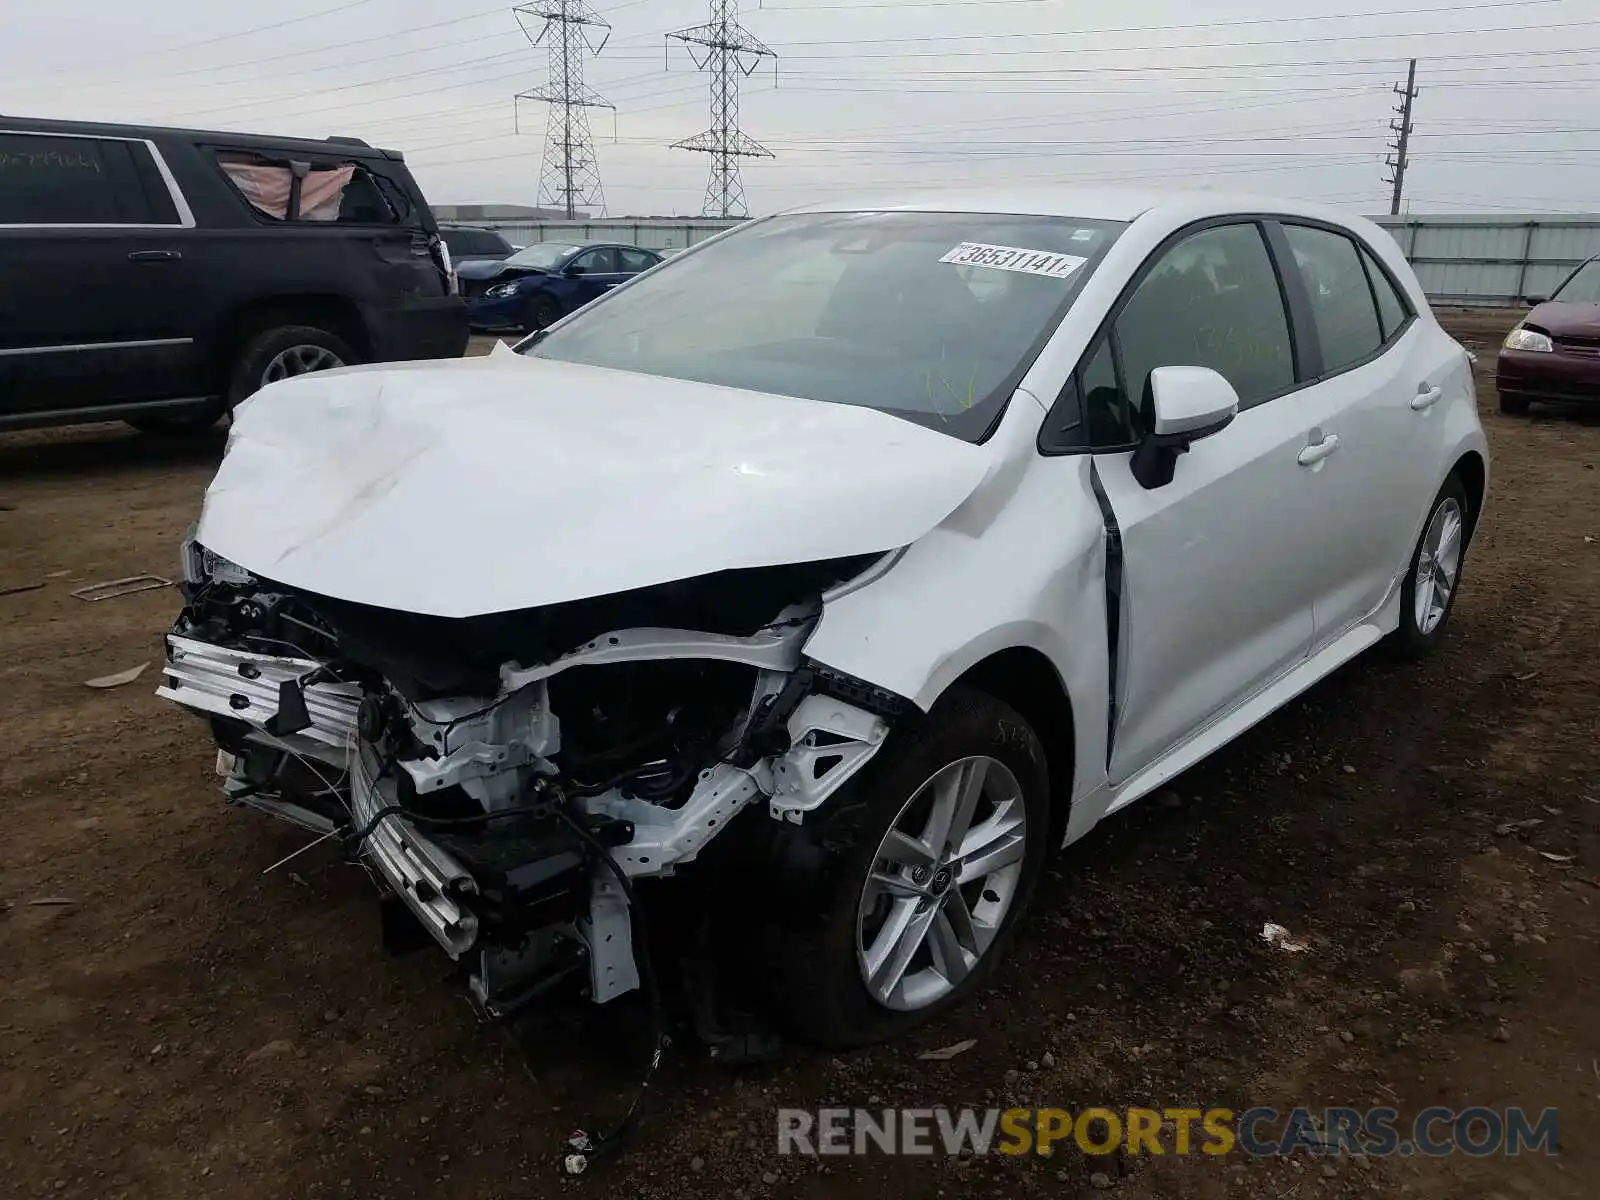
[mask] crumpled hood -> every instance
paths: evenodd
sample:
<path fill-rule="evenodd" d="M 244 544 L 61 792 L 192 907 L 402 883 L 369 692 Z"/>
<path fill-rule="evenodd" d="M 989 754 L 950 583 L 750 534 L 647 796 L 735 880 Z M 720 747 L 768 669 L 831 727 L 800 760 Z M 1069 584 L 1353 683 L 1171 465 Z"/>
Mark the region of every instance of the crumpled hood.
<path fill-rule="evenodd" d="M 492 280 L 502 276 L 515 277 L 526 275 L 547 273 L 538 268 L 510 265 L 503 259 L 467 258 L 456 264 L 456 271 L 458 278 L 479 281 Z"/>
<path fill-rule="evenodd" d="M 1548 301 L 1537 306 L 1528 314 L 1523 323 L 1544 330 L 1553 336 L 1570 336 L 1587 337 L 1600 336 L 1600 304 L 1557 301 Z"/>
<path fill-rule="evenodd" d="M 428 615 L 466 617 L 608 594 L 729 569 L 782 565 L 893 549 L 916 540 L 954 511 L 986 476 L 991 451 L 877 411 L 522 357 L 503 350 L 484 358 L 319 372 L 268 386 L 236 409 L 227 452 L 206 495 L 196 538 L 211 550 L 269 579 L 335 598 Z"/>

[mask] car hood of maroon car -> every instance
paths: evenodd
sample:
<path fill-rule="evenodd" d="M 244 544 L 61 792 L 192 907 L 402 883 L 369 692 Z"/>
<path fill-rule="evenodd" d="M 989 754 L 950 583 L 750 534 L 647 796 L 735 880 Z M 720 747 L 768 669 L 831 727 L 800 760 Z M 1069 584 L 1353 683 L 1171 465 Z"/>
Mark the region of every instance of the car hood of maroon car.
<path fill-rule="evenodd" d="M 1578 303 L 1559 301 L 1547 301 L 1534 308 L 1524 320 L 1524 324 L 1541 330 L 1553 336 L 1573 336 L 1600 337 L 1600 304 L 1589 302 Z"/>

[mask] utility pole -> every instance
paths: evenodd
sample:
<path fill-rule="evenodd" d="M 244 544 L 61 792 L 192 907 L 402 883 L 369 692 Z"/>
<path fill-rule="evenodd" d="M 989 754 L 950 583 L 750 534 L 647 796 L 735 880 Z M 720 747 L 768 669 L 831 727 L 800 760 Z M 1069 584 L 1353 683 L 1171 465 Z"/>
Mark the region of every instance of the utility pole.
<path fill-rule="evenodd" d="M 739 130 L 739 78 L 750 76 L 764 58 L 773 58 L 775 70 L 777 54 L 738 23 L 738 0 L 710 0 L 709 22 L 667 34 L 667 38 L 685 43 L 697 68 L 710 72 L 710 130 L 672 144 L 671 148 L 710 153 L 712 165 L 702 216 L 741 217 L 749 215 L 737 160 L 742 157 L 774 157 L 773 153 Z"/>
<path fill-rule="evenodd" d="M 1407 80 L 1404 86 L 1395 83 L 1393 90 L 1402 100 L 1395 108 L 1397 118 L 1390 121 L 1390 129 L 1393 137 L 1386 163 L 1392 173 L 1383 181 L 1392 184 L 1391 215 L 1398 215 L 1401 211 L 1405 175 L 1409 160 L 1409 139 L 1413 130 L 1412 119 L 1413 102 L 1420 93 L 1415 85 L 1417 60 L 1410 59 Z"/>
<path fill-rule="evenodd" d="M 514 106 L 525 100 L 541 101 L 550 107 L 538 195 L 539 203 L 563 208 L 569 221 L 576 218 L 578 204 L 604 209 L 604 197 L 587 112 L 587 108 L 615 108 L 582 82 L 585 54 L 599 54 L 611 34 L 611 25 L 598 15 L 586 0 L 533 0 L 512 9 L 519 24 L 533 45 L 547 44 L 549 55 L 549 74 L 546 84 L 515 95 Z M 529 27 L 529 20 L 540 22 L 537 34 Z"/>

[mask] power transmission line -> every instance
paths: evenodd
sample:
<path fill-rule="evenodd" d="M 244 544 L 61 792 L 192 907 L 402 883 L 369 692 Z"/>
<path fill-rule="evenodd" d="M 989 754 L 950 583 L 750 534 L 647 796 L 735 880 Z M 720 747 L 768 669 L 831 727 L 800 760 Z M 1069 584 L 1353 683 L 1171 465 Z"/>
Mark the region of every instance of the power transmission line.
<path fill-rule="evenodd" d="M 1390 129 L 1394 136 L 1390 154 L 1385 160 L 1392 173 L 1384 182 L 1392 184 L 1391 215 L 1397 215 L 1401 212 L 1405 174 L 1409 159 L 1409 141 L 1413 131 L 1412 114 L 1413 103 L 1419 92 L 1415 84 L 1417 59 L 1410 59 L 1405 86 L 1395 84 L 1393 91 L 1403 99 L 1395 109 L 1398 119 L 1390 121 Z"/>
<path fill-rule="evenodd" d="M 728 217 L 749 215 L 738 163 L 741 157 L 774 157 L 771 152 L 739 129 L 739 85 L 741 77 L 749 77 L 764 58 L 777 59 L 776 53 L 738 23 L 738 0 L 710 0 L 710 21 L 701 25 L 682 29 L 666 35 L 669 41 L 676 40 L 686 45 L 697 68 L 710 73 L 710 128 L 705 132 L 672 144 L 672 148 L 710 153 L 712 164 L 702 215 Z"/>
<path fill-rule="evenodd" d="M 587 111 L 591 107 L 615 108 L 583 82 L 583 64 L 586 53 L 600 54 L 612 28 L 585 0 L 534 0 L 513 9 L 519 23 L 534 46 L 546 42 L 549 52 L 549 77 L 546 84 L 515 95 L 514 106 L 526 98 L 549 105 L 544 156 L 538 193 L 539 201 L 563 208 L 569 220 L 576 218 L 578 203 L 605 211 L 604 197 Z M 529 29 L 525 17 L 542 22 L 537 36 Z M 590 40 L 598 35 L 598 45 Z"/>

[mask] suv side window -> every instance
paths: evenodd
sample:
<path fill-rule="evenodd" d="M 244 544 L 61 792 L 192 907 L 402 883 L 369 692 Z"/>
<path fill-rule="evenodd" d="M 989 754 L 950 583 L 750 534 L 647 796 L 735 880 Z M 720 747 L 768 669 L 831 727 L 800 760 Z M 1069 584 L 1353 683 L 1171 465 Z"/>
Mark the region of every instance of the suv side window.
<path fill-rule="evenodd" d="M 395 188 L 387 180 L 379 182 L 359 164 L 350 162 L 313 164 L 300 175 L 291 162 L 275 160 L 251 153 L 219 151 L 216 160 L 226 178 L 257 214 L 275 221 L 319 223 L 397 224 L 401 218 Z"/>
<path fill-rule="evenodd" d="M 617 273 L 615 252 L 610 248 L 600 248 L 580 255 L 572 260 L 569 269 L 573 275 L 591 275 Z"/>
<path fill-rule="evenodd" d="M 1321 346 L 1325 374 L 1334 374 L 1352 368 L 1379 353 L 1384 341 L 1375 299 L 1355 242 L 1342 234 L 1319 228 L 1284 223 L 1284 235 L 1294 255 L 1309 297 L 1313 321 Z"/>
<path fill-rule="evenodd" d="M 177 223 L 177 213 L 163 185 L 160 197 L 149 196 L 143 177 L 145 163 L 154 171 L 147 147 L 122 140 L 63 135 L 0 134 L 0 225 L 53 225 Z"/>
<path fill-rule="evenodd" d="M 1412 315 L 1409 305 L 1400 294 L 1386 270 L 1380 265 L 1373 254 L 1363 246 L 1361 250 L 1361 256 L 1377 300 L 1385 344 L 1393 340 L 1410 319 Z"/>
<path fill-rule="evenodd" d="M 1192 235 L 1164 252 L 1137 286 L 1113 324 L 1110 338 L 1115 360 L 1102 344 L 1086 362 L 1080 378 L 1089 429 L 1095 448 L 1134 445 L 1152 426 L 1146 383 L 1156 367 L 1181 365 L 1210 367 L 1226 377 L 1239 394 L 1242 409 L 1252 407 L 1292 388 L 1296 383 L 1295 358 L 1284 299 L 1265 240 L 1256 223 L 1212 227 Z M 1112 360 L 1120 366 L 1114 385 L 1109 372 Z"/>

